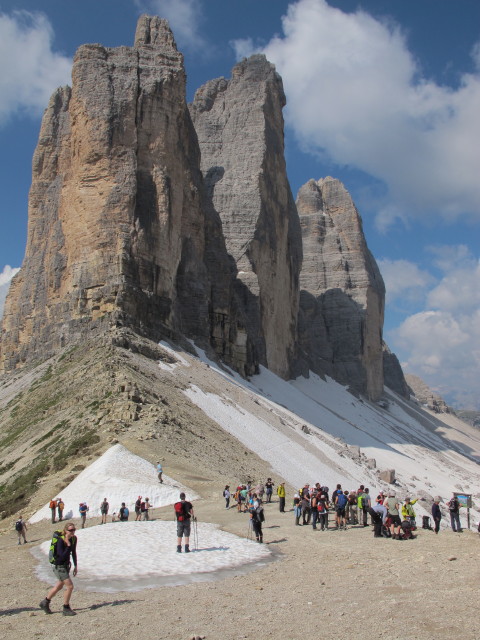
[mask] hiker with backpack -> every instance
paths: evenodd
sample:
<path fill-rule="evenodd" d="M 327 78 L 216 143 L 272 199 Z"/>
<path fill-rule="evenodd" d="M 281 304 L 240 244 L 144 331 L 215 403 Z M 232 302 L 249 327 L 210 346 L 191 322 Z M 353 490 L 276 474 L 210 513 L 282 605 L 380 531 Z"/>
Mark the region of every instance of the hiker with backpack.
<path fill-rule="evenodd" d="M 348 499 L 344 492 L 338 489 L 338 484 L 337 487 L 337 491 L 335 499 L 336 523 L 336 529 L 347 529 L 345 513 L 346 506 L 348 502 Z"/>
<path fill-rule="evenodd" d="M 50 604 L 51 600 L 59 591 L 65 587 L 64 597 L 63 612 L 63 616 L 73 616 L 77 614 L 70 608 L 70 599 L 74 588 L 73 583 L 70 577 L 71 559 L 74 565 L 73 576 L 77 576 L 77 539 L 75 535 L 75 527 L 72 522 L 68 522 L 62 531 L 55 531 L 52 540 L 49 553 L 49 558 L 54 574 L 57 579 L 56 585 L 49 591 L 47 595 L 39 604 L 40 608 L 47 614 L 51 614 Z"/>
<path fill-rule="evenodd" d="M 58 520 L 61 521 L 63 520 L 63 514 L 64 508 L 65 506 L 63 501 L 62 498 L 58 498 L 57 504 Z"/>
<path fill-rule="evenodd" d="M 54 499 L 52 499 L 49 504 L 49 507 L 51 511 L 51 521 L 53 525 L 56 521 L 56 517 L 57 501 Z"/>
<path fill-rule="evenodd" d="M 186 501 L 186 497 L 184 492 L 180 492 L 180 501 L 174 504 L 174 507 L 177 524 L 177 553 L 182 553 L 182 537 L 184 537 L 184 549 L 185 553 L 190 553 L 190 543 L 191 521 L 195 519 L 193 507 L 190 502 Z"/>
<path fill-rule="evenodd" d="M 27 529 L 25 521 L 24 522 L 23 518 L 21 514 L 15 524 L 15 529 L 17 533 L 18 537 L 18 545 L 21 545 L 21 539 L 23 536 L 24 544 L 28 543 L 27 542 L 26 537 L 26 531 Z"/>
<path fill-rule="evenodd" d="M 318 523 L 321 530 L 324 531 L 328 529 L 328 500 L 327 495 L 322 493 L 317 501 Z"/>
<path fill-rule="evenodd" d="M 263 539 L 262 524 L 265 520 L 264 510 L 259 501 L 255 500 L 253 504 L 249 508 L 251 523 L 254 532 L 256 537 L 256 541 L 263 544 Z"/>
<path fill-rule="evenodd" d="M 451 527 L 454 532 L 462 532 L 459 513 L 460 507 L 459 501 L 454 494 L 451 499 L 447 502 L 447 506 L 449 509 L 450 515 Z"/>
<path fill-rule="evenodd" d="M 89 511 L 89 507 L 88 507 L 86 502 L 84 502 L 79 504 L 79 512 L 81 520 L 81 529 L 85 528 L 86 518 L 87 512 Z"/>
<path fill-rule="evenodd" d="M 119 511 L 119 520 L 122 521 L 128 521 L 129 515 L 129 510 L 126 506 L 124 502 L 122 502 L 121 507 Z"/>

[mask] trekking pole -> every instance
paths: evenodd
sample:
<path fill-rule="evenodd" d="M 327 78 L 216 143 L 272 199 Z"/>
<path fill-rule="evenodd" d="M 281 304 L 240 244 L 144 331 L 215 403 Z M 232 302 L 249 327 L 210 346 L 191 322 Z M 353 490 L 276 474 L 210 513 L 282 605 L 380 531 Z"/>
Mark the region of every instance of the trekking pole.
<path fill-rule="evenodd" d="M 252 521 L 250 518 L 248 522 L 248 526 L 247 539 L 249 540 L 253 540 L 253 530 Z"/>
<path fill-rule="evenodd" d="M 198 551 L 198 522 L 196 517 L 195 516 L 194 525 L 194 535 L 195 541 L 194 539 L 195 546 L 195 550 Z"/>

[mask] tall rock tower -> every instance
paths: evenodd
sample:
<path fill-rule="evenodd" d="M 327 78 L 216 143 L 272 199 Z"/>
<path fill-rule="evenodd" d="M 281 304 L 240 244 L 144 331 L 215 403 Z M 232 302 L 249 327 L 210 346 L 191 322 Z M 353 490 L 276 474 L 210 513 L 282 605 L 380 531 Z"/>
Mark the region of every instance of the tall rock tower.
<path fill-rule="evenodd" d="M 8 369 L 29 358 L 47 356 L 60 346 L 103 323 L 125 323 L 152 336 L 179 330 L 193 336 L 208 338 L 208 285 L 204 261 L 204 216 L 201 205 L 201 181 L 198 147 L 185 99 L 185 77 L 182 55 L 178 52 L 166 20 L 144 16 L 139 21 L 133 47 L 105 48 L 99 45 L 82 45 L 75 56 L 72 74 L 72 88 L 60 88 L 52 97 L 43 119 L 38 145 L 33 160 L 33 176 L 30 194 L 28 238 L 24 265 L 12 284 L 4 312 L 0 367 Z"/>
<path fill-rule="evenodd" d="M 361 219 L 350 196 L 341 182 L 329 177 L 318 181 L 310 180 L 299 190 L 297 204 L 302 229 L 304 258 L 300 281 L 299 341 L 311 369 L 320 374 L 326 374 L 363 392 L 372 400 L 378 399 L 383 391 L 382 335 L 385 291 L 383 280 L 373 257 L 367 247 L 363 232 Z"/>
<path fill-rule="evenodd" d="M 190 109 L 201 149 L 201 166 L 212 209 L 220 216 L 227 250 L 235 262 L 237 271 L 236 293 L 246 311 L 249 332 L 260 362 L 282 377 L 289 377 L 295 350 L 298 301 L 298 280 L 302 257 L 301 236 L 298 216 L 286 174 L 282 109 L 285 104 L 282 82 L 273 65 L 262 55 L 255 55 L 235 65 L 230 81 L 223 78 L 210 81 L 198 90 Z"/>

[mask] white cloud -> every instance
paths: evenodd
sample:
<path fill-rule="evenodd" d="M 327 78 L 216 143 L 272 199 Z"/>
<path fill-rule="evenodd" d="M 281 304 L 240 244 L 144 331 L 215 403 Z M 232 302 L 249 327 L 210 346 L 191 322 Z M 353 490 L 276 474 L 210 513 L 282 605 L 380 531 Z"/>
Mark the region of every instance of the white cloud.
<path fill-rule="evenodd" d="M 348 14 L 329 6 L 325 0 L 301 0 L 291 4 L 283 21 L 283 36 L 276 36 L 262 49 L 283 77 L 288 104 L 285 117 L 302 144 L 314 152 L 324 153 L 335 163 L 357 167 L 384 182 L 389 190 L 384 205 L 378 211 L 378 225 L 387 226 L 394 219 L 433 214 L 452 219 L 463 214 L 480 219 L 480 183 L 478 179 L 480 124 L 480 73 L 463 75 L 459 87 L 455 89 L 439 85 L 423 77 L 419 65 L 408 49 L 406 38 L 398 26 L 374 18 L 362 10 Z M 237 53 L 252 53 L 247 40 L 236 42 Z M 480 60 L 480 44 L 471 49 L 474 60 Z"/>
<path fill-rule="evenodd" d="M 479 383 L 480 375 L 480 261 L 472 256 L 462 245 L 430 248 L 438 256 L 437 265 L 444 269 L 444 275 L 427 294 L 424 310 L 408 317 L 398 328 L 389 332 L 389 341 L 399 353 L 405 370 L 424 378 L 427 383 L 435 388 L 449 401 L 460 406 L 480 409 Z"/>
<path fill-rule="evenodd" d="M 51 93 L 58 87 L 69 83 L 71 72 L 71 59 L 52 50 L 53 31 L 46 17 L 42 14 L 23 11 L 16 11 L 9 15 L 0 13 L 0 124 L 5 123 L 12 114 L 20 110 L 35 115 L 40 115 L 48 103 Z"/>
<path fill-rule="evenodd" d="M 387 304 L 398 298 L 405 298 L 416 300 L 422 299 L 426 294 L 427 287 L 432 285 L 435 280 L 432 275 L 428 272 L 419 268 L 416 264 L 406 260 L 392 260 L 384 258 L 376 261 L 379 267 L 386 286 L 386 296 Z"/>
<path fill-rule="evenodd" d="M 19 268 L 13 268 L 8 265 L 5 265 L 3 270 L 0 274 L 0 319 L 3 315 L 3 312 L 5 300 L 9 289 L 11 280 L 14 276 L 19 270 Z"/>
<path fill-rule="evenodd" d="M 178 46 L 182 48 L 193 50 L 201 50 L 206 48 L 206 42 L 200 34 L 200 29 L 203 19 L 201 4 L 198 0 L 135 0 L 135 4 L 142 11 L 152 12 L 161 17 L 167 19 L 172 30 Z"/>

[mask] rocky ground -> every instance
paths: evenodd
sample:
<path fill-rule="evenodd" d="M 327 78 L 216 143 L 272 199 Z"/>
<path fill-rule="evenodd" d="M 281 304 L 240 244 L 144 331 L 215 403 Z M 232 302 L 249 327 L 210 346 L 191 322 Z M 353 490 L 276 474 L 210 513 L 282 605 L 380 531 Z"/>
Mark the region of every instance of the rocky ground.
<path fill-rule="evenodd" d="M 280 515 L 276 502 L 266 506 L 265 541 L 278 559 L 255 571 L 210 582 L 111 594 L 75 591 L 71 602 L 78 615 L 73 618 L 62 617 L 59 595 L 53 602 L 54 615 L 48 616 L 37 608 L 48 587 L 35 577 L 36 561 L 27 550 L 51 536 L 52 525 L 46 522 L 31 526 L 28 532 L 29 545 L 17 546 L 15 531 L 5 532 L 0 536 L 0 560 L 2 568 L 0 580 L 0 638 L 46 638 L 53 640 L 67 637 L 72 640 L 98 637 L 107 640 L 138 635 L 144 640 L 186 640 L 197 635 L 212 640 L 284 638 L 294 640 L 311 636 L 341 640 L 349 638 L 415 639 L 479 638 L 479 630 L 475 615 L 478 606 L 479 558 L 480 536 L 470 530 L 457 535 L 447 529 L 437 536 L 431 531 L 420 530 L 415 540 L 374 539 L 370 528 L 351 528 L 346 531 L 313 531 L 311 527 L 295 527 L 292 511 Z M 224 509 L 220 483 L 199 476 L 197 483 L 191 481 L 192 490 L 216 497 L 198 501 L 195 506 L 200 520 L 219 523 L 224 529 L 243 536 L 247 534 L 247 515 Z M 173 519 L 170 507 L 153 512 L 156 518 Z M 98 519 L 91 518 L 87 525 L 96 526 Z M 79 549 L 79 570 L 82 565 L 82 549 Z M 136 556 L 132 549 L 132 564 Z"/>

